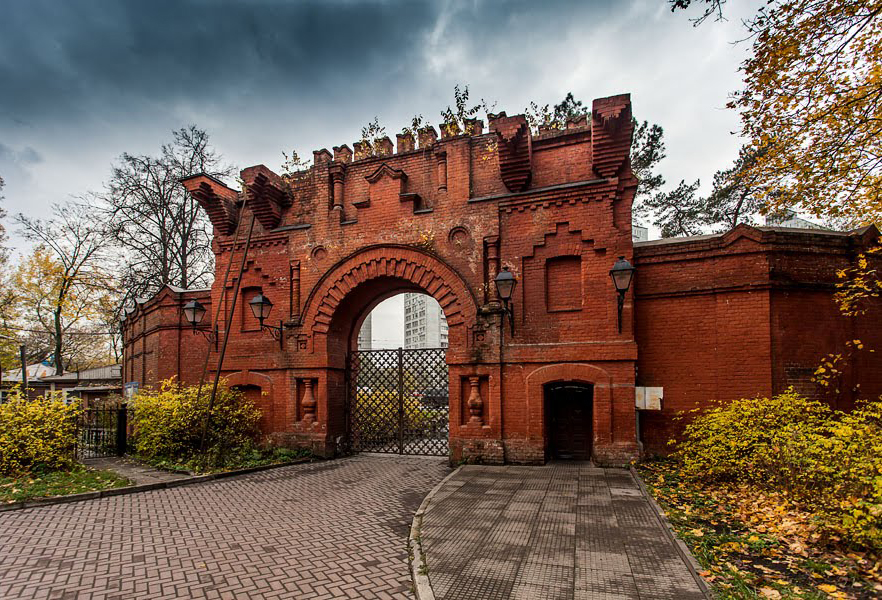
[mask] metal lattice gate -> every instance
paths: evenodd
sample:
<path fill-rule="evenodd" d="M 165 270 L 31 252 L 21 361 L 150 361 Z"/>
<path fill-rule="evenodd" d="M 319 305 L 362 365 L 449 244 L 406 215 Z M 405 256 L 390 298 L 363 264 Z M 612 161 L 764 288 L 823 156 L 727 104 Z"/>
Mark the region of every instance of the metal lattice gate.
<path fill-rule="evenodd" d="M 348 365 L 348 420 L 349 442 L 352 451 L 445 456 L 449 455 L 449 414 L 448 369 L 445 359 L 446 349 L 403 349 L 392 350 L 355 351 L 350 354 Z"/>
<path fill-rule="evenodd" d="M 77 455 L 79 459 L 121 456 L 125 454 L 131 441 L 128 430 L 133 411 L 124 404 L 117 406 L 109 406 L 98 408 L 87 408 L 80 413 L 77 425 Z"/>

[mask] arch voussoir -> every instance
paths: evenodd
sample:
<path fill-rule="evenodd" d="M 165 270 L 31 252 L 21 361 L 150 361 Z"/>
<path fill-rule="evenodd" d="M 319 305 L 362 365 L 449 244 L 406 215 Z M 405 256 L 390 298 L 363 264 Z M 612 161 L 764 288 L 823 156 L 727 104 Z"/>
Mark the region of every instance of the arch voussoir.
<path fill-rule="evenodd" d="M 303 324 L 316 333 L 327 333 L 336 311 L 345 298 L 359 286 L 377 278 L 385 277 L 397 279 L 423 290 L 438 301 L 447 318 L 449 327 L 465 323 L 468 314 L 477 315 L 477 302 L 463 277 L 439 258 L 422 250 L 410 247 L 389 246 L 370 248 L 350 256 L 333 267 L 312 291 L 304 308 Z"/>

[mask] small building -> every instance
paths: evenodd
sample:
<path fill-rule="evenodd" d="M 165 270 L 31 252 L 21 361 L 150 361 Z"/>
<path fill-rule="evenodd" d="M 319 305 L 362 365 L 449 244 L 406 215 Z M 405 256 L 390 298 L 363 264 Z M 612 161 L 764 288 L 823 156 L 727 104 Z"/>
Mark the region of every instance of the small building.
<path fill-rule="evenodd" d="M 58 375 L 54 374 L 54 367 L 40 363 L 28 367 L 28 397 L 33 398 L 52 391 L 62 391 L 68 400 L 81 399 L 85 408 L 113 396 L 122 396 L 122 364 L 117 364 L 74 371 Z M 0 390 L 0 399 L 4 400 L 12 387 L 22 384 L 21 368 L 4 373 Z"/>

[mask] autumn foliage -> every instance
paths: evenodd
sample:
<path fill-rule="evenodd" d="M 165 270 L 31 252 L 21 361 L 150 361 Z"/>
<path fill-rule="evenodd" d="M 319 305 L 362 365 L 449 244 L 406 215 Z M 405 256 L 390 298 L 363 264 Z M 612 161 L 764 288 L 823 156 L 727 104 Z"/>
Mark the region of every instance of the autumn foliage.
<path fill-rule="evenodd" d="M 170 379 L 161 383 L 159 389 L 141 391 L 134 398 L 134 424 L 136 452 L 139 456 L 150 461 L 163 460 L 173 462 L 185 462 L 199 453 L 202 433 L 209 402 L 209 393 L 204 389 L 200 395 L 196 386 L 183 386 Z M 257 438 L 260 412 L 240 391 L 221 385 L 218 390 L 213 408 L 206 443 L 207 454 L 216 462 L 221 462 L 228 453 L 254 444 Z"/>
<path fill-rule="evenodd" d="M 858 546 L 882 549 L 882 399 L 862 403 L 851 413 L 837 412 L 821 402 L 801 397 L 792 390 L 770 398 L 744 399 L 716 407 L 698 415 L 686 427 L 676 453 L 686 477 L 707 482 L 730 482 L 783 493 L 794 502 L 813 512 L 826 532 Z"/>
<path fill-rule="evenodd" d="M 79 405 L 65 403 L 60 392 L 50 392 L 34 399 L 27 399 L 16 390 L 0 407 L 0 475 L 17 475 L 37 471 L 50 471 L 71 468 L 75 465 L 77 422 L 80 411 Z"/>

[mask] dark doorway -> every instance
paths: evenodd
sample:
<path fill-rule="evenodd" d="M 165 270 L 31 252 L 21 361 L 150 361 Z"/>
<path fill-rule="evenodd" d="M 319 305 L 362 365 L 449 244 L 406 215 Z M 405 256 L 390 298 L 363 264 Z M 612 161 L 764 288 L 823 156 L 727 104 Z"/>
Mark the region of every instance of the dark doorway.
<path fill-rule="evenodd" d="M 590 460 L 593 435 L 592 428 L 593 409 L 592 411 L 593 389 L 590 385 L 571 383 L 555 383 L 546 387 L 545 397 L 546 430 L 548 442 L 548 454 L 551 459 L 578 460 Z"/>

